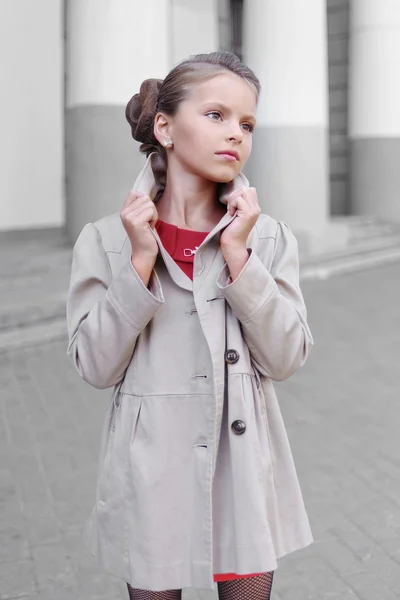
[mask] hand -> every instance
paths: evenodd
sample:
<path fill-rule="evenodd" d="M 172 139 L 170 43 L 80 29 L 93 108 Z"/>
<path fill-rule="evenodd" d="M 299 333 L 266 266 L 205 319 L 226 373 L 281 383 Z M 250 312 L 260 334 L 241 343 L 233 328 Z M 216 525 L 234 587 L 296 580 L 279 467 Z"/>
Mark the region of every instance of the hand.
<path fill-rule="evenodd" d="M 132 257 L 147 259 L 155 261 L 158 254 L 158 243 L 149 229 L 154 227 L 158 219 L 158 213 L 154 203 L 149 196 L 135 190 L 131 190 L 123 205 L 120 216 L 123 225 L 129 237 L 132 249 Z"/>
<path fill-rule="evenodd" d="M 221 235 L 220 241 L 221 249 L 225 257 L 246 249 L 246 242 L 251 230 L 257 221 L 261 211 L 258 201 L 257 191 L 253 186 L 248 188 L 241 188 L 231 193 L 228 198 L 228 210 L 230 215 L 234 214 L 236 209 L 236 216 L 230 224 L 225 229 Z"/>

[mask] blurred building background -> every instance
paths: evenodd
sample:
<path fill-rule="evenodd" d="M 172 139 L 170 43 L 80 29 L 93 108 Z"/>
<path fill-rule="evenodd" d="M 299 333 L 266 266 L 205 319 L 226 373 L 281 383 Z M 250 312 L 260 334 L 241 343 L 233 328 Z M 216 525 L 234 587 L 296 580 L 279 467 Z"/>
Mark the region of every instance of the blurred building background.
<path fill-rule="evenodd" d="M 252 156 L 244 170 L 258 190 L 263 210 L 275 218 L 286 220 L 312 253 L 345 246 L 354 218 L 367 216 L 384 223 L 400 222 L 400 4 L 399 0 L 215 0 L 34 0 L 2 0 L 0 7 L 0 39 L 2 59 L 0 209 L 0 231 L 65 227 L 72 242 L 84 224 L 119 210 L 144 161 L 125 121 L 124 107 L 146 77 L 164 77 L 177 62 L 191 54 L 219 49 L 233 51 L 255 70 L 263 87 Z"/>
<path fill-rule="evenodd" d="M 253 154 L 245 170 L 258 189 L 263 211 L 289 222 L 300 243 L 300 279 L 315 347 L 304 369 L 279 385 L 278 398 L 294 455 L 315 541 L 308 549 L 284 558 L 274 578 L 272 596 L 278 600 L 372 600 L 400 600 L 400 464 L 399 460 L 400 252 L 400 0 L 0 0 L 0 473 L 0 600 L 121 600 L 127 597 L 125 584 L 100 569 L 81 543 L 84 526 L 93 506 L 101 429 L 110 399 L 109 390 L 96 390 L 80 379 L 66 353 L 68 342 L 65 309 L 74 240 L 85 223 L 119 210 L 143 163 L 124 116 L 125 105 L 146 77 L 164 77 L 172 66 L 190 54 L 221 49 L 234 51 L 255 70 L 263 86 Z M 184 600 L 216 600 L 215 593 L 184 589 Z"/>

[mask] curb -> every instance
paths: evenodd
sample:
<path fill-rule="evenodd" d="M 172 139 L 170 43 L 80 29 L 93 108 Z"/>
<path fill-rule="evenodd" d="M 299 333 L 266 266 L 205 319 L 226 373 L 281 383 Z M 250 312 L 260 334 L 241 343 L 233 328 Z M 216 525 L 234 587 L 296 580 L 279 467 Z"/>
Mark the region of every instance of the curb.
<path fill-rule="evenodd" d="M 326 280 L 331 277 L 348 273 L 355 272 L 379 266 L 388 265 L 400 260 L 400 246 L 395 247 L 385 248 L 373 253 L 367 253 L 337 258 L 314 264 L 305 264 L 300 271 L 300 281 Z"/>
<path fill-rule="evenodd" d="M 68 338 L 66 321 L 64 317 L 63 319 L 59 319 L 51 320 L 26 327 L 17 328 L 0 332 L 0 355 L 12 351 L 25 349 L 51 342 L 65 340 L 66 348 L 67 349 Z"/>

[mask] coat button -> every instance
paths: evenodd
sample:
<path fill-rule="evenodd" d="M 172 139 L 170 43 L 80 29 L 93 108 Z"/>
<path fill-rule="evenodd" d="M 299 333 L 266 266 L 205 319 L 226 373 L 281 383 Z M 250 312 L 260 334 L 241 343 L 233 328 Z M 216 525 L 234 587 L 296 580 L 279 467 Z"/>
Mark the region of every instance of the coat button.
<path fill-rule="evenodd" d="M 239 358 L 239 354 L 236 350 L 232 349 L 228 349 L 225 353 L 225 359 L 226 363 L 231 364 L 238 362 Z"/>
<path fill-rule="evenodd" d="M 240 435 L 244 433 L 246 429 L 246 424 L 241 420 L 236 420 L 232 423 L 231 427 L 235 434 Z"/>

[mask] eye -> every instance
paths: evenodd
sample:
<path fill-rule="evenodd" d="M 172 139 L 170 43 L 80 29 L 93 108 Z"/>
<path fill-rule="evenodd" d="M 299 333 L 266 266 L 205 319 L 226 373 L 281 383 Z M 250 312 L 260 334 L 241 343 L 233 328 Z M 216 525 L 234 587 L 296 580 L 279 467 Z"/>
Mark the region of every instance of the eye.
<path fill-rule="evenodd" d="M 221 112 L 220 114 L 218 111 L 212 111 L 208 113 L 207 112 L 207 116 L 211 117 L 209 116 L 214 115 L 218 115 L 216 116 L 222 118 Z M 217 120 L 213 118 L 212 120 Z"/>
<path fill-rule="evenodd" d="M 247 128 L 245 130 L 251 133 L 252 132 L 254 131 L 254 126 L 252 124 L 248 123 L 244 123 L 243 126 L 243 127 Z"/>

